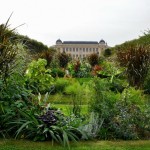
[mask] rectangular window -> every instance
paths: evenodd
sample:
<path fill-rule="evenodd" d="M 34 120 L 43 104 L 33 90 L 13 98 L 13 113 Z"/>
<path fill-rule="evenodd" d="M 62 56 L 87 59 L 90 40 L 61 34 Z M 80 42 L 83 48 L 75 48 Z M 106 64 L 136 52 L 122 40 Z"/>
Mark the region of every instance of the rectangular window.
<path fill-rule="evenodd" d="M 83 48 L 83 52 L 85 52 L 85 48 Z"/>
<path fill-rule="evenodd" d="M 78 52 L 78 48 L 76 48 L 76 52 Z"/>
<path fill-rule="evenodd" d="M 86 52 L 88 52 L 88 48 L 86 48 Z"/>
<path fill-rule="evenodd" d="M 65 52 L 65 48 L 63 48 L 64 53 Z"/>
<path fill-rule="evenodd" d="M 93 48 L 93 52 L 95 52 L 95 48 Z"/>
<path fill-rule="evenodd" d="M 75 52 L 75 48 L 73 48 L 73 52 Z"/>
<path fill-rule="evenodd" d="M 70 49 L 70 53 L 72 51 L 71 47 Z"/>

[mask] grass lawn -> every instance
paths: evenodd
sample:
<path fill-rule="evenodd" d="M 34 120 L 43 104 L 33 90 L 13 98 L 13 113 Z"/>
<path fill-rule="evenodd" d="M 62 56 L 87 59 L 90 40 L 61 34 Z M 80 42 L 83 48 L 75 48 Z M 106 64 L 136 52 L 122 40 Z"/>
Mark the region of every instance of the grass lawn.
<path fill-rule="evenodd" d="M 53 106 L 60 109 L 61 111 L 62 109 L 62 111 L 65 115 L 69 115 L 73 113 L 72 112 L 73 106 L 72 105 L 64 104 L 53 104 Z M 82 115 L 86 115 L 88 112 L 88 105 L 81 105 L 80 108 L 81 106 L 81 111 Z"/>
<path fill-rule="evenodd" d="M 56 93 L 58 94 L 50 95 L 49 94 L 49 98 L 48 102 L 50 102 L 52 106 L 57 107 L 55 108 L 60 108 L 60 109 L 65 115 L 69 115 L 72 114 L 73 104 L 72 106 L 73 101 L 72 100 L 72 96 L 70 95 L 64 95 L 60 93 Z M 80 104 L 81 112 L 84 116 L 85 115 L 88 113 L 88 107 L 87 100 L 83 99 L 84 103 L 83 101 L 81 105 Z M 44 98 L 44 95 L 41 96 Z"/>
<path fill-rule="evenodd" d="M 73 100 L 72 99 L 72 95 L 65 95 L 61 93 L 57 93 L 53 95 L 49 95 L 49 101 L 50 103 L 59 104 L 72 104 Z M 84 104 L 88 104 L 88 97 L 87 96 L 83 96 L 81 101 L 81 99 L 77 100 L 82 102 L 82 104 L 86 105 Z M 44 98 L 44 95 L 43 96 Z"/>
<path fill-rule="evenodd" d="M 71 144 L 71 150 L 149 150 L 150 148 L 150 141 L 146 140 L 138 140 L 136 141 L 92 141 L 80 142 Z M 51 142 L 35 142 L 23 140 L 5 140 L 1 139 L 0 142 L 0 150 L 66 150 L 67 148 L 57 145 L 55 144 L 53 147 Z"/>

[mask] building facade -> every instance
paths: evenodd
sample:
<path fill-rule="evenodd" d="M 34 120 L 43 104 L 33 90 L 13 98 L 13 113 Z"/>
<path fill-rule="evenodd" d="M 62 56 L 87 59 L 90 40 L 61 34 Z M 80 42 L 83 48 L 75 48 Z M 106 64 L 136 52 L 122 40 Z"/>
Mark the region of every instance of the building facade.
<path fill-rule="evenodd" d="M 99 55 L 100 56 L 103 51 L 107 48 L 108 48 L 107 44 L 104 40 L 100 40 L 100 42 L 94 41 L 64 41 L 62 42 L 59 38 L 56 42 L 55 48 L 60 52 L 65 52 L 65 53 L 70 55 L 72 58 L 77 59 L 75 58 L 80 58 L 80 59 L 84 58 L 93 53 L 95 53 Z"/>

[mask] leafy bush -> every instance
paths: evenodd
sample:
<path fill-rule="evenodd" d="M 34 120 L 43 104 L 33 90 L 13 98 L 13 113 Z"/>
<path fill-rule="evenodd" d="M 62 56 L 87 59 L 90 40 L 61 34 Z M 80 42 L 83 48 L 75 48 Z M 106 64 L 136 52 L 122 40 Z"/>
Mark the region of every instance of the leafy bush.
<path fill-rule="evenodd" d="M 72 101 L 69 101 L 71 102 L 69 103 L 73 105 L 72 110 L 71 112 L 77 116 L 81 116 L 81 106 L 83 103 L 83 102 L 90 100 L 90 94 L 88 85 L 84 84 L 80 85 L 80 84 L 77 80 L 73 80 L 71 83 L 71 84 L 66 87 L 64 92 L 69 95 L 72 96 Z M 88 100 L 87 99 L 88 97 Z"/>
<path fill-rule="evenodd" d="M 116 62 L 104 62 L 101 64 L 101 68 L 100 71 L 97 71 L 98 76 L 102 78 L 106 78 L 109 77 L 113 79 L 115 76 L 118 76 L 123 73 L 124 69 L 125 68 L 122 68 L 118 67 Z"/>
<path fill-rule="evenodd" d="M 89 109 L 93 112 L 98 113 L 100 118 L 107 118 L 111 115 L 111 111 L 110 111 L 113 107 L 114 103 L 118 100 L 119 96 L 119 93 L 118 95 L 110 91 L 110 85 L 111 85 L 109 81 L 105 79 L 94 78 L 94 79 L 91 84 L 91 85 L 93 89 L 93 99 L 90 103 Z"/>
<path fill-rule="evenodd" d="M 52 78 L 53 76 L 54 78 L 57 77 L 64 77 L 65 73 L 65 71 L 60 68 L 52 68 L 51 71 Z"/>
<path fill-rule="evenodd" d="M 0 92 L 0 99 L 3 101 L 14 101 L 23 99 L 24 100 L 28 100 L 29 97 L 31 93 L 30 92 L 30 91 L 25 88 L 25 81 L 23 77 L 24 76 L 22 76 L 18 74 L 13 74 L 13 75 L 8 78 L 10 79 L 7 79 L 7 87 L 5 84 L 1 79 Z"/>
<path fill-rule="evenodd" d="M 150 68 L 148 72 L 148 73 L 145 79 L 143 87 L 144 88 L 144 92 L 147 94 L 150 94 Z"/>
<path fill-rule="evenodd" d="M 84 83 L 88 84 L 89 81 L 90 83 L 91 78 L 76 78 L 81 85 L 85 84 Z"/>
<path fill-rule="evenodd" d="M 149 123 L 150 117 L 148 113 L 149 111 L 148 106 L 149 108 L 148 102 L 147 104 L 146 99 L 140 91 L 130 87 L 123 90 L 122 94 L 112 92 L 110 91 L 111 83 L 105 79 L 101 80 L 95 79 L 93 83 L 94 93 L 93 97 L 93 101 L 90 104 L 90 110 L 98 114 L 99 116 L 99 121 L 102 122 L 101 128 L 97 134 L 97 137 L 104 139 L 118 138 L 121 139 L 132 139 L 145 138 L 149 138 L 150 134 L 150 128 Z M 146 133 L 147 134 L 142 134 L 142 133 Z"/>
<path fill-rule="evenodd" d="M 145 99 L 140 91 L 130 87 L 130 88 L 124 90 L 124 91 L 122 94 L 122 99 L 115 104 L 115 115 L 113 119 L 111 121 L 113 122 L 109 123 L 112 125 L 112 131 L 114 128 L 115 135 L 117 138 L 128 139 L 135 139 L 142 138 L 141 132 L 149 132 L 150 127 L 149 125 L 149 121 L 148 121 L 150 116 L 149 116 L 147 111 L 148 111 L 147 107 L 148 105 Z"/>
<path fill-rule="evenodd" d="M 47 64 L 47 63 L 45 59 L 38 59 L 38 61 L 33 60 L 29 65 L 29 66 L 26 72 L 26 81 L 28 88 L 32 90 L 35 93 L 41 92 L 44 93 L 48 91 L 50 91 L 53 81 L 53 77 L 51 75 L 51 71 L 50 69 L 46 69 L 45 67 Z"/>
<path fill-rule="evenodd" d="M 57 78 L 54 84 L 55 88 L 55 92 L 59 92 L 63 93 L 66 87 L 69 85 L 70 81 L 70 80 L 63 78 Z"/>
<path fill-rule="evenodd" d="M 107 57 L 111 56 L 112 52 L 112 50 L 108 48 L 106 50 L 105 48 L 104 55 L 106 57 Z"/>
<path fill-rule="evenodd" d="M 109 124 L 110 126 L 111 131 L 115 132 L 113 133 L 115 138 L 124 139 L 126 140 L 131 139 L 148 138 L 150 137 L 150 130 L 149 121 L 150 117 L 148 112 L 146 111 L 142 111 L 142 110 L 138 105 L 132 104 L 126 104 L 125 102 L 121 101 L 117 103 L 116 102 L 115 109 L 116 113 L 114 117 L 111 120 Z M 148 110 L 147 108 L 144 110 Z M 145 134 L 146 132 L 147 134 L 147 135 Z"/>
<path fill-rule="evenodd" d="M 110 86 L 110 90 L 116 93 L 119 93 L 117 92 L 122 93 L 124 89 L 128 86 L 128 81 L 121 79 L 120 75 L 118 78 L 114 77 L 113 78 L 113 79 Z M 120 77 L 120 78 L 119 79 L 119 77 Z M 112 78 L 111 77 L 111 79 L 112 79 Z"/>
<path fill-rule="evenodd" d="M 71 62 L 68 64 L 68 68 L 69 72 L 70 73 L 72 77 L 83 78 L 91 77 L 91 73 L 90 75 L 91 71 L 91 65 L 90 64 L 83 61 L 82 61 L 76 60 L 78 61 Z"/>
<path fill-rule="evenodd" d="M 76 141 L 80 139 L 84 133 L 79 130 L 78 127 L 82 121 L 81 119 L 72 117 L 67 117 L 63 115 L 60 111 L 54 108 L 50 107 L 50 106 L 43 98 L 43 102 L 39 96 L 39 103 L 32 103 L 31 102 L 30 107 L 22 106 L 15 109 L 11 109 L 14 110 L 10 113 L 17 111 L 17 113 L 14 113 L 13 118 L 9 117 L 9 122 L 8 119 L 4 122 L 5 128 L 6 128 L 8 133 L 11 133 L 11 135 L 15 135 L 15 138 L 21 138 L 34 139 L 32 140 L 37 141 L 50 140 L 55 141 L 63 145 L 64 146 L 68 146 L 69 148 L 69 141 Z M 8 114 L 7 112 L 7 116 L 9 116 Z"/>
<path fill-rule="evenodd" d="M 91 77 L 91 68 L 90 64 L 85 62 L 81 62 L 80 70 L 78 72 L 76 76 L 76 77 L 83 78 L 87 78 Z"/>
<path fill-rule="evenodd" d="M 65 93 L 71 95 L 76 95 L 77 93 L 82 91 L 84 89 L 82 87 L 77 80 L 71 80 L 71 84 L 66 87 L 65 89 Z"/>

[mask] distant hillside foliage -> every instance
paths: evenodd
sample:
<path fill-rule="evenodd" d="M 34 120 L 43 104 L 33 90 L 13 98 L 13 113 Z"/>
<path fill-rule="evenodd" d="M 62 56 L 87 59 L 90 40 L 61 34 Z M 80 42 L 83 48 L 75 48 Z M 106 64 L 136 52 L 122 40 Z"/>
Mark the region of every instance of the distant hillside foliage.
<path fill-rule="evenodd" d="M 115 46 L 116 51 L 119 47 L 120 47 L 124 46 L 128 44 L 137 45 L 137 44 L 142 45 L 150 45 L 150 30 L 145 32 L 144 32 L 142 36 L 139 36 L 139 38 L 131 40 L 132 41 L 128 41 L 122 44 Z"/>
<path fill-rule="evenodd" d="M 20 42 L 21 43 L 26 46 L 26 48 L 30 51 L 28 52 L 34 53 L 38 53 L 43 51 L 48 50 L 48 46 L 43 44 L 43 43 L 36 40 L 32 39 L 27 36 L 21 35 L 14 30 L 16 29 L 11 29 L 7 28 L 6 30 L 7 34 L 7 38 L 9 38 L 9 41 L 13 43 L 16 41 Z M 2 28 L 5 28 L 5 24 L 0 24 L 0 34 L 2 34 Z"/>
<path fill-rule="evenodd" d="M 43 43 L 36 40 L 32 39 L 27 36 L 22 35 L 18 34 L 15 34 L 15 38 L 16 38 L 22 41 L 23 43 L 24 44 L 25 44 L 32 54 L 33 53 L 38 53 L 43 51 L 48 50 L 48 46 L 43 44 Z"/>

